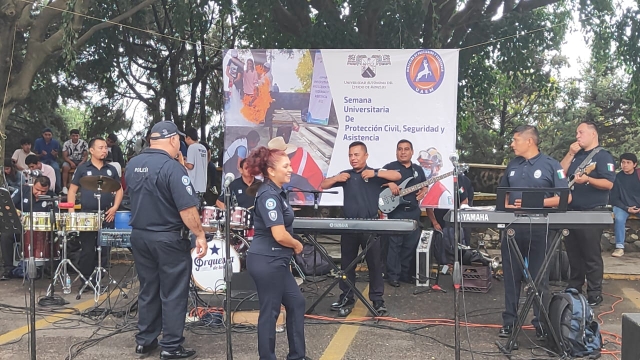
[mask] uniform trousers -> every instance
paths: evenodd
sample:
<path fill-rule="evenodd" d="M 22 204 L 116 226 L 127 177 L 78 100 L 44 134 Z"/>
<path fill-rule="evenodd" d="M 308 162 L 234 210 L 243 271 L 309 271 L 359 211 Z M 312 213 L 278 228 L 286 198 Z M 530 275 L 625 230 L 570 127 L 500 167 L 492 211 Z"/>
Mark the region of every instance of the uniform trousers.
<path fill-rule="evenodd" d="M 256 286 L 259 300 L 260 309 L 257 328 L 258 332 L 258 351 L 260 360 L 275 360 L 276 323 L 281 310 L 281 303 L 286 308 L 286 319 L 287 335 L 289 347 L 288 360 L 300 360 L 305 358 L 305 345 L 304 324 L 305 300 L 290 269 L 290 258 L 247 253 L 247 269 Z"/>
<path fill-rule="evenodd" d="M 386 269 L 389 280 L 400 281 L 398 280 L 408 281 L 412 281 L 410 270 L 412 261 L 415 257 L 416 248 L 420 239 L 421 228 L 419 227 L 409 234 L 399 235 L 393 235 L 388 237 L 389 241 L 387 254 Z M 389 214 L 389 219 L 405 219 L 414 220 L 420 223 L 421 210 L 417 207 L 408 211 L 401 208 Z"/>
<path fill-rule="evenodd" d="M 184 343 L 183 333 L 188 302 L 189 285 L 192 263 L 190 252 L 190 242 L 182 238 L 180 232 L 158 232 L 133 229 L 131 237 L 133 255 L 140 284 L 140 289 L 138 301 L 139 309 L 138 332 L 135 337 L 138 345 L 146 346 L 154 344 L 162 331 L 163 337 L 158 343 L 166 351 L 175 351 Z"/>
<path fill-rule="evenodd" d="M 384 283 L 381 264 L 381 250 L 379 237 L 372 236 L 370 241 L 372 242 L 365 256 L 369 273 L 369 299 L 372 301 L 378 301 L 383 300 L 384 288 Z M 341 235 L 341 269 L 345 270 L 353 260 L 357 257 L 360 250 L 365 248 L 370 236 L 366 234 Z M 341 299 L 347 298 L 352 300 L 354 295 L 350 288 L 345 282 L 341 281 L 340 288 L 342 291 Z M 348 279 L 355 285 L 356 275 L 354 266 L 346 274 Z"/>
<path fill-rule="evenodd" d="M 10 272 L 14 269 L 13 262 L 13 256 L 15 239 L 19 239 L 18 235 L 14 234 L 6 233 L 2 233 L 0 237 L 0 250 L 2 253 L 3 264 L 5 273 Z"/>
<path fill-rule="evenodd" d="M 600 241 L 603 233 L 603 229 L 569 229 L 569 235 L 564 238 L 564 241 L 570 266 L 570 278 L 568 281 L 568 287 L 576 289 L 582 293 L 586 276 L 587 284 L 587 297 L 594 297 L 600 296 L 602 291 L 603 271 L 603 261 L 601 253 L 601 245 Z"/>
<path fill-rule="evenodd" d="M 98 232 L 90 231 L 82 231 L 78 233 L 78 239 L 80 242 L 81 249 L 80 256 L 78 260 L 78 269 L 84 277 L 88 280 L 97 265 Z M 101 262 L 102 267 L 107 267 L 109 260 L 111 247 L 104 246 L 101 250 L 102 255 Z M 108 229 L 113 228 L 113 222 L 103 222 L 103 228 Z"/>
<path fill-rule="evenodd" d="M 505 299 L 505 310 L 502 315 L 504 326 L 513 326 L 517 319 L 518 304 L 522 285 L 526 284 L 523 269 L 512 246 L 508 243 L 506 235 L 503 235 L 501 245 L 502 264 L 504 275 Z M 516 230 L 515 239 L 518 247 L 523 257 L 527 263 L 528 269 L 534 282 L 540 270 L 546 255 L 547 250 L 553 239 L 553 233 L 550 231 L 547 237 L 545 228 L 539 228 L 519 227 L 514 229 Z M 548 269 L 537 291 L 544 296 L 548 296 Z M 539 310 L 537 305 L 534 301 L 534 317 L 531 324 L 539 328 Z"/>

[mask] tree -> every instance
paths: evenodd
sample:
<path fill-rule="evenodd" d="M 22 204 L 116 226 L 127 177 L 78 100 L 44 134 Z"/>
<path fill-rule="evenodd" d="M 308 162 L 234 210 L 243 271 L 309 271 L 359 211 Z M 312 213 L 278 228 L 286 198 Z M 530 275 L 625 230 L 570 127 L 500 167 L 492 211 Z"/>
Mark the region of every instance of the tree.
<path fill-rule="evenodd" d="M 144 0 L 134 5 L 125 1 L 107 16 L 94 18 L 110 18 L 110 22 L 93 20 L 87 21 L 83 15 L 96 15 L 103 3 L 87 0 L 54 0 L 45 4 L 37 1 L 30 2 L 18 0 L 0 0 L 0 98 L 3 104 L 0 116 L 0 132 L 4 134 L 9 117 L 16 107 L 30 95 L 38 73 L 58 60 L 61 55 L 66 59 L 66 65 L 73 67 L 77 52 L 81 51 L 91 38 L 101 30 L 111 27 L 130 18 L 134 14 L 152 4 L 156 0 Z M 116 9 L 129 9 L 122 12 Z M 59 66 L 56 70 L 65 69 Z M 5 141 L 0 141 L 1 146 Z"/>
<path fill-rule="evenodd" d="M 296 75 L 299 80 L 301 84 L 301 88 L 295 90 L 296 92 L 307 93 L 311 92 L 312 78 L 313 70 L 314 66 L 311 57 L 311 53 L 308 51 L 304 51 L 302 56 L 299 61 L 296 70 Z"/>

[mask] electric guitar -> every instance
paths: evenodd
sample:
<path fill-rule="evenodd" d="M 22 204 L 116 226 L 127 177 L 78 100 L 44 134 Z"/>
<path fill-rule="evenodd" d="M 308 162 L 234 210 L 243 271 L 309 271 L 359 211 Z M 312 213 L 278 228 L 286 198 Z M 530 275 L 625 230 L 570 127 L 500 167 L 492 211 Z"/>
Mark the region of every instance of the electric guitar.
<path fill-rule="evenodd" d="M 575 181 L 575 177 L 578 175 L 587 175 L 591 173 L 596 167 L 596 163 L 594 162 L 588 165 L 583 169 L 577 169 L 575 173 L 569 177 L 570 182 L 569 183 L 569 188 L 570 188 L 574 185 Z"/>
<path fill-rule="evenodd" d="M 413 177 L 408 178 L 399 185 L 400 190 L 399 195 L 393 195 L 390 188 L 388 187 L 381 192 L 379 196 L 379 208 L 383 213 L 387 214 L 393 211 L 401 204 L 406 204 L 410 202 L 405 200 L 404 201 L 403 196 L 419 190 L 422 188 L 433 184 L 440 180 L 453 175 L 453 171 L 433 177 L 426 181 L 417 184 L 405 189 L 407 183 L 413 179 Z"/>

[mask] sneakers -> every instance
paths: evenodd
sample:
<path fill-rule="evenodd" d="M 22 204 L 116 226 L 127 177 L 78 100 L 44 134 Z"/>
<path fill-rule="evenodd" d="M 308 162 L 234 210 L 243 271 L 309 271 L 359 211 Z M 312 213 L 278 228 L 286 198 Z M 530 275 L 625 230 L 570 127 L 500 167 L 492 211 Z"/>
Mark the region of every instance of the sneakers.
<path fill-rule="evenodd" d="M 501 338 L 508 338 L 511 334 L 513 329 L 512 326 L 503 326 L 500 330 L 498 336 Z"/>
<path fill-rule="evenodd" d="M 624 254 L 624 249 L 618 248 L 616 248 L 611 255 L 613 257 L 622 257 Z"/>
<path fill-rule="evenodd" d="M 65 195 L 69 194 L 68 193 L 68 191 L 67 187 L 63 187 L 61 193 Z"/>
<path fill-rule="evenodd" d="M 603 297 L 600 295 L 594 297 L 590 296 L 588 297 L 588 301 L 589 305 L 593 307 L 596 306 L 600 305 L 603 301 Z"/>

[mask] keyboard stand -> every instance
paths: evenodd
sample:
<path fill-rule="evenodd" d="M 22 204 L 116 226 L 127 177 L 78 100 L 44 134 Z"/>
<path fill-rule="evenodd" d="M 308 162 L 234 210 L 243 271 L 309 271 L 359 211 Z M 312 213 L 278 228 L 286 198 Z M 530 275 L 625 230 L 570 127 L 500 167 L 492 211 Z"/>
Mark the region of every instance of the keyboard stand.
<path fill-rule="evenodd" d="M 538 291 L 543 279 L 543 275 L 547 270 L 552 258 L 551 254 L 553 254 L 559 246 L 561 235 L 566 232 L 568 234 L 567 230 L 558 231 L 555 235 L 546 254 L 541 268 L 534 282 L 529 271 L 525 264 L 523 256 L 517 245 L 515 238 L 515 230 L 509 228 L 506 232 L 507 241 L 509 246 L 514 249 L 515 254 L 524 272 L 524 280 L 526 281 L 528 290 L 525 302 L 519 312 L 518 317 L 511 334 L 507 341 L 506 345 L 502 345 L 499 340 L 495 342 L 498 347 L 509 359 L 512 356 L 511 352 L 514 348 L 520 331 L 526 320 L 529 312 L 535 301 L 539 308 L 539 320 L 545 331 L 549 334 L 557 349 L 560 349 L 562 359 L 568 358 L 568 353 L 555 330 L 551 325 L 548 310 L 545 306 L 541 296 Z M 505 236 L 504 231 L 502 235 Z"/>
<path fill-rule="evenodd" d="M 331 266 L 338 275 L 334 281 L 305 312 L 307 315 L 312 314 L 315 308 L 331 291 L 341 280 L 345 282 L 358 299 L 362 302 L 375 317 L 381 316 L 366 299 L 353 283 L 348 279 L 346 273 L 352 269 L 354 269 L 358 263 L 362 261 L 370 247 L 374 239 L 374 235 L 369 236 L 366 247 L 358 255 L 343 271 L 334 263 L 329 255 L 324 248 L 320 246 L 315 237 L 305 233 L 305 237 L 310 241 L 320 254 Z"/>

